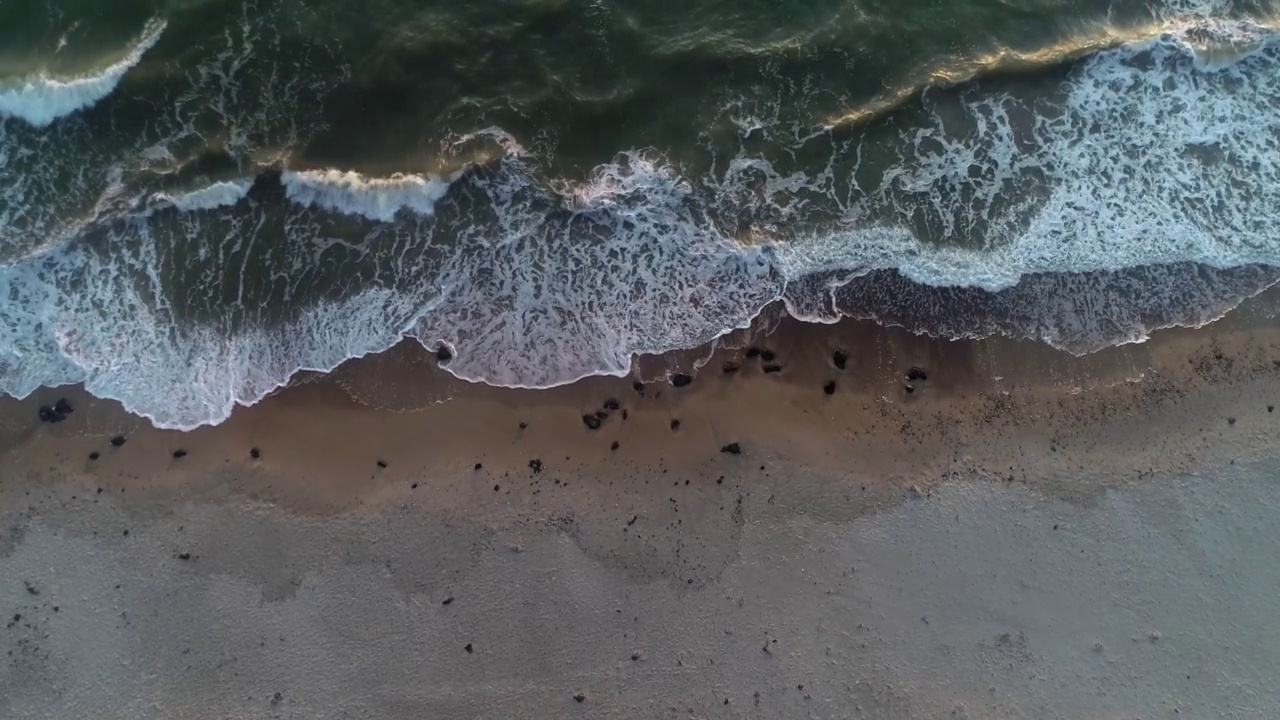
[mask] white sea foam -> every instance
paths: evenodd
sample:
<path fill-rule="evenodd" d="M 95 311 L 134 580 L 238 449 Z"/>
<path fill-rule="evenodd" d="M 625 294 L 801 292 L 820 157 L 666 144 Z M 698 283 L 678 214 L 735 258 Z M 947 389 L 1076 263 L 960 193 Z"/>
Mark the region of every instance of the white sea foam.
<path fill-rule="evenodd" d="M 163 193 L 156 195 L 155 200 L 171 205 L 180 211 L 204 210 L 233 205 L 245 198 L 254 181 L 247 179 L 230 181 L 218 181 L 207 186 L 186 192 L 173 195 Z"/>
<path fill-rule="evenodd" d="M 397 212 L 404 209 L 426 217 L 434 214 L 435 203 L 447 193 L 450 181 L 413 174 L 397 174 L 384 178 L 370 178 L 356 172 L 327 169 L 304 171 L 288 171 L 283 174 L 282 180 L 289 198 L 298 203 L 385 222 L 393 220 Z"/>
<path fill-rule="evenodd" d="M 928 123 L 901 136 L 902 157 L 877 184 L 836 196 L 834 174 L 857 164 L 842 155 L 819 171 L 785 170 L 745 153 L 714 178 L 690 180 L 655 152 L 628 152 L 552 193 L 536 160 L 521 153 L 458 180 L 466 197 L 487 202 L 483 218 L 437 244 L 427 223 L 409 222 L 406 214 L 431 215 L 448 182 L 414 175 L 380 179 L 334 171 L 286 174 L 283 181 L 293 203 L 267 212 L 236 200 L 240 187 L 201 191 L 175 224 L 133 218 L 110 238 L 111 257 L 70 245 L 36 263 L 0 269 L 0 321 L 0 389 L 22 396 L 40 385 L 78 381 L 164 427 L 185 428 L 223 421 L 235 405 L 253 403 L 301 368 L 329 370 L 345 359 L 385 349 L 408 332 L 430 347 L 447 341 L 457 352 L 448 370 L 462 378 L 516 387 L 550 387 L 595 374 L 626 375 L 634 356 L 696 346 L 751 322 L 766 305 L 783 298 L 798 315 L 825 322 L 846 311 L 851 278 L 891 269 L 917 283 L 943 289 L 931 302 L 972 301 L 1008 312 L 1008 325 L 954 327 L 953 332 L 1015 332 L 1072 348 L 1106 330 L 1113 341 L 1140 339 L 1152 322 L 1201 322 L 1275 280 L 1271 270 L 1190 278 L 1163 267 L 1237 268 L 1280 261 L 1280 57 L 1270 33 L 1263 42 L 1229 62 L 1199 63 L 1204 42 L 1177 31 L 1143 44 L 1101 52 L 1075 66 L 1048 107 L 1027 109 L 1025 99 L 977 91 L 943 96 L 950 125 Z M 353 214 L 379 221 L 362 244 L 328 231 L 325 211 Z M 810 202 L 844 208 L 843 221 L 793 237 Z M 922 217 L 936 237 L 918 238 L 908 221 Z M 969 293 L 1008 292 L 989 304 Z M 294 309 L 274 314 L 280 297 Z M 290 242 L 271 242 L 279 230 Z"/>
<path fill-rule="evenodd" d="M 60 78 L 43 73 L 13 80 L 0 80 L 0 115 L 19 118 L 37 127 L 47 126 L 57 119 L 94 104 L 111 93 L 129 70 L 140 62 L 143 56 L 159 39 L 166 25 L 163 20 L 155 19 L 148 22 L 140 36 L 123 58 L 97 72 L 76 77 Z"/>

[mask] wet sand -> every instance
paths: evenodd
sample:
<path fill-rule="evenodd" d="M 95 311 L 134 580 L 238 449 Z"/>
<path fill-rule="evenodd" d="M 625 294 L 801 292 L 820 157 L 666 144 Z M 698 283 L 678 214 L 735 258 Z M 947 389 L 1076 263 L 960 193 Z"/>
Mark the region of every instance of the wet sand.
<path fill-rule="evenodd" d="M 409 344 L 297 383 L 217 426 L 186 433 L 158 431 L 113 404 L 67 388 L 0 404 L 0 610 L 7 614 L 0 699 L 4 717 L 669 717 L 1264 717 L 1280 700 L 1273 678 L 1279 532 L 1274 434 L 1280 423 L 1280 335 L 1266 294 L 1220 322 L 1079 358 L 1024 340 L 940 341 L 857 321 L 815 328 L 783 319 L 681 357 L 643 358 L 633 378 L 594 378 L 547 392 L 469 386 L 436 369 L 436 358 Z M 65 423 L 40 423 L 35 408 L 63 396 L 76 407 Z M 668 374 L 704 366 L 686 387 L 673 387 Z M 748 346 L 773 351 L 773 361 L 746 357 Z M 583 419 L 605 411 L 596 430 Z M 907 382 L 912 366 L 929 376 Z"/>

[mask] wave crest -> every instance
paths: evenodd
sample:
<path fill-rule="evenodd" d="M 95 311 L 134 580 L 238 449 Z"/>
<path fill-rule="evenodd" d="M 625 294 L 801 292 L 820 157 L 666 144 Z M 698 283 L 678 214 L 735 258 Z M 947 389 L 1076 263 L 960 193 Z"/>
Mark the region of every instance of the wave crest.
<path fill-rule="evenodd" d="M 140 37 L 131 47 L 124 57 L 95 73 L 69 78 L 57 78 L 44 73 L 12 81 L 0 81 L 0 115 L 18 118 L 37 127 L 46 127 L 57 119 L 94 104 L 111 94 L 125 74 L 142 60 L 143 55 L 158 42 L 166 26 L 162 19 L 153 19 L 147 23 Z"/>

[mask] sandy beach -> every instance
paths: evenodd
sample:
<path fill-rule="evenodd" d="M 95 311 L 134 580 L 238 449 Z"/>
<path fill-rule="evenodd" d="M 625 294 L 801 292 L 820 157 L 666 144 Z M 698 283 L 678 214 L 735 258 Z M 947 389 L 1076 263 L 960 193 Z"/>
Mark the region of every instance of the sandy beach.
<path fill-rule="evenodd" d="M 1206 328 L 1158 331 L 1149 341 L 1077 357 L 1026 340 L 943 341 L 859 321 L 816 327 L 784 319 L 727 337 L 716 348 L 639 361 L 631 378 L 594 378 L 545 392 L 499 389 L 453 380 L 422 348 L 408 344 L 296 382 L 218 427 L 167 432 L 75 388 L 48 389 L 25 401 L 3 400 L 0 499 L 0 608 L 6 613 L 0 701 L 3 717 L 195 718 L 736 717 L 1000 718 L 1267 717 L 1280 700 L 1274 684 L 1278 522 L 1274 433 L 1280 423 L 1280 337 L 1270 292 Z M 75 408 L 63 423 L 40 423 L 36 409 L 63 397 Z M 685 387 L 671 381 L 679 371 L 695 375 Z"/>

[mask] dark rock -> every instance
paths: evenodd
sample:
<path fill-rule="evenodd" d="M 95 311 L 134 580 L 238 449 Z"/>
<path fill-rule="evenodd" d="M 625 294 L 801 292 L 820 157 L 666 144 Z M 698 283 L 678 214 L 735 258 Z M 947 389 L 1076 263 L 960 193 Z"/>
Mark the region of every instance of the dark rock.
<path fill-rule="evenodd" d="M 588 429 L 593 430 L 600 428 L 601 424 L 601 418 L 593 414 L 584 414 L 582 420 Z"/>
<path fill-rule="evenodd" d="M 1270 413 L 1274 411 L 1275 407 L 1274 405 L 1268 405 L 1266 410 Z"/>
<path fill-rule="evenodd" d="M 177 555 L 178 559 L 185 561 L 190 561 L 191 557 L 190 553 L 184 552 Z"/>
<path fill-rule="evenodd" d="M 618 410 L 620 408 L 620 404 L 618 400 L 614 398 L 609 398 L 604 402 L 603 406 L 605 410 L 614 411 Z"/>
<path fill-rule="evenodd" d="M 741 454 L 741 449 L 739 443 L 733 442 L 722 447 L 720 452 L 736 455 Z"/>
<path fill-rule="evenodd" d="M 776 359 L 776 353 L 769 349 L 763 349 L 760 353 L 760 358 L 762 361 L 767 363 L 772 362 Z"/>
<path fill-rule="evenodd" d="M 689 385 L 693 379 L 690 375 L 683 373 L 677 373 L 671 376 L 671 384 L 675 387 L 683 387 Z"/>
<path fill-rule="evenodd" d="M 97 451 L 93 451 L 88 456 L 91 461 L 99 459 L 100 455 Z"/>
<path fill-rule="evenodd" d="M 110 440 L 110 444 L 114 447 L 120 447 L 125 444 L 126 440 L 125 436 L 117 435 Z"/>
<path fill-rule="evenodd" d="M 611 445 L 611 450 L 615 451 L 619 449 L 620 445 L 621 444 L 617 441 L 613 441 Z"/>
<path fill-rule="evenodd" d="M 382 460 L 378 460 L 376 463 L 378 467 L 384 469 L 388 466 L 386 462 Z"/>
<path fill-rule="evenodd" d="M 906 374 L 906 378 L 909 382 L 924 381 L 928 379 L 928 374 L 924 369 L 916 366 L 909 368 Z"/>
<path fill-rule="evenodd" d="M 52 408 L 48 406 L 41 406 L 38 410 L 38 417 L 43 422 L 53 422 L 54 412 Z"/>
<path fill-rule="evenodd" d="M 1228 417 L 1227 421 L 1229 425 L 1234 425 L 1236 422 L 1236 418 L 1234 417 Z"/>
<path fill-rule="evenodd" d="M 636 652 L 637 653 L 632 653 L 631 658 L 632 661 L 637 661 L 641 658 L 640 653 Z"/>
<path fill-rule="evenodd" d="M 436 357 L 439 363 L 446 363 L 453 359 L 454 355 L 452 349 L 447 345 L 441 345 L 436 352 Z"/>
<path fill-rule="evenodd" d="M 526 422 L 520 422 L 519 424 L 519 428 L 522 429 L 526 429 L 528 426 Z"/>
<path fill-rule="evenodd" d="M 442 605 L 449 606 L 454 600 L 455 599 L 451 596 L 446 598 L 442 601 Z"/>
<path fill-rule="evenodd" d="M 60 413 L 65 415 L 73 412 L 74 410 L 70 403 L 65 398 L 61 398 L 56 401 L 53 409 L 56 413 Z"/>
<path fill-rule="evenodd" d="M 624 421 L 628 419 L 629 415 L 628 411 L 624 408 L 622 411 L 622 418 Z"/>
<path fill-rule="evenodd" d="M 541 472 L 543 468 L 543 462 L 539 459 L 531 459 L 528 464 L 529 468 L 536 474 Z"/>
<path fill-rule="evenodd" d="M 252 459 L 258 459 L 262 456 L 258 447 L 252 447 L 249 453 Z"/>
<path fill-rule="evenodd" d="M 835 367 L 842 370 L 846 368 L 848 357 L 847 353 L 840 349 L 836 349 L 833 353 L 833 362 Z"/>
<path fill-rule="evenodd" d="M 642 395 L 643 395 L 644 391 L 644 383 L 638 380 L 633 383 L 633 390 Z"/>
<path fill-rule="evenodd" d="M 584 702 L 586 696 L 582 693 L 578 693 L 573 696 L 574 700 L 580 703 Z"/>
<path fill-rule="evenodd" d="M 759 348 L 752 346 L 747 349 L 746 353 L 746 357 L 750 359 L 757 358 L 761 352 Z"/>
<path fill-rule="evenodd" d="M 496 484 L 495 484 L 493 488 L 494 493 L 495 492 L 498 492 L 500 489 L 500 485 Z"/>
<path fill-rule="evenodd" d="M 836 385 L 835 381 L 828 381 L 823 387 L 824 393 L 827 395 L 833 395 L 836 389 Z"/>
<path fill-rule="evenodd" d="M 464 648 L 467 653 L 473 653 L 473 646 L 471 643 L 467 643 Z"/>
<path fill-rule="evenodd" d="M 779 364 L 775 363 L 768 363 L 763 366 L 763 371 L 766 373 L 775 373 L 779 372 L 783 369 Z"/>
<path fill-rule="evenodd" d="M 174 459 L 180 459 L 184 457 L 188 454 L 186 450 L 182 449 L 174 450 L 172 454 Z"/>
<path fill-rule="evenodd" d="M 908 383 L 904 384 L 904 388 L 905 392 L 909 394 L 914 393 L 915 389 L 914 385 Z"/>
<path fill-rule="evenodd" d="M 731 361 L 725 361 L 722 366 L 722 369 L 725 374 L 728 374 L 736 372 L 740 369 L 740 365 L 738 363 Z"/>
<path fill-rule="evenodd" d="M 283 696 L 281 692 L 277 692 L 273 694 L 271 701 L 271 705 L 279 705 L 283 700 Z"/>
<path fill-rule="evenodd" d="M 679 430 L 682 422 L 678 419 L 672 419 L 670 423 L 671 430 L 675 431 Z"/>
<path fill-rule="evenodd" d="M 480 463 L 475 463 L 474 468 L 474 470 L 478 471 L 482 469 L 482 464 Z"/>

